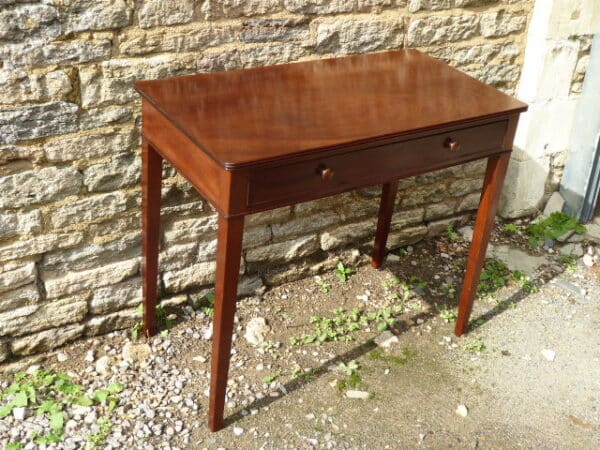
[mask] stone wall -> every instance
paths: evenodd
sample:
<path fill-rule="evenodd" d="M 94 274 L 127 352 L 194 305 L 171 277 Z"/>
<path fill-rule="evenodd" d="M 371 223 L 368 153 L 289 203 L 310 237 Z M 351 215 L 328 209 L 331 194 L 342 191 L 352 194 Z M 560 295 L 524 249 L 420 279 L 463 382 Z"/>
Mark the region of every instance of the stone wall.
<path fill-rule="evenodd" d="M 40 2 L 21 0 L 0 0 L 0 359 L 43 351 L 83 336 L 131 326 L 136 319 L 136 307 L 140 302 L 140 102 L 131 85 L 137 80 L 416 46 L 507 92 L 514 92 L 522 64 L 525 31 L 532 3 L 524 0 L 205 0 L 47 0 Z M 371 242 L 379 190 L 374 188 L 248 217 L 246 224 L 242 292 L 250 292 L 262 283 L 276 283 L 324 269 L 335 249 Z M 214 210 L 168 165 L 164 165 L 160 289 L 163 298 L 175 303 L 196 300 L 213 281 L 216 242 Z M 401 245 L 444 230 L 446 223 L 461 219 L 477 205 L 483 165 L 476 163 L 402 181 L 390 244 Z"/>

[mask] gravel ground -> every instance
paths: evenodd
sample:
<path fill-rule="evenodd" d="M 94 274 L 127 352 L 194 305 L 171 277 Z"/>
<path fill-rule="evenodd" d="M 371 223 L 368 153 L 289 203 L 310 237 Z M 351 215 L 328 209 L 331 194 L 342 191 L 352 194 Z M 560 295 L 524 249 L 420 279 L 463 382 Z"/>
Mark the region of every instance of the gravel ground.
<path fill-rule="evenodd" d="M 45 368 L 68 373 L 89 395 L 114 383 L 123 384 L 116 409 L 109 411 L 106 404 L 68 407 L 64 437 L 58 445 L 25 444 L 26 448 L 91 448 L 89 433 L 102 434 L 101 418 L 108 418 L 110 424 L 97 448 L 173 449 L 178 448 L 274 449 L 299 448 L 479 448 L 502 449 L 525 448 L 587 449 L 600 448 L 600 276 L 599 265 L 586 266 L 581 258 L 564 264 L 553 250 L 532 252 L 545 258 L 526 286 L 514 281 L 476 302 L 472 332 L 459 339 L 452 335 L 454 311 L 468 243 L 460 238 L 428 240 L 390 257 L 383 271 L 370 269 L 366 249 L 349 251 L 339 255 L 354 272 L 345 283 L 336 277 L 333 259 L 320 278 L 309 278 L 283 285 L 239 302 L 226 411 L 227 428 L 211 434 L 206 427 L 210 355 L 211 317 L 188 306 L 176 310 L 177 320 L 167 335 L 131 342 L 128 330 L 77 342 L 51 354 L 0 366 L 2 390 L 13 380 L 12 371 Z M 335 308 L 356 309 L 362 314 L 392 306 L 396 321 L 391 331 L 378 331 L 379 319 L 360 324 L 357 331 L 341 334 L 353 338 L 350 342 L 292 345 L 289 338 L 299 338 L 312 332 L 311 316 L 335 317 Z M 0 420 L 0 447 L 16 441 L 29 442 L 33 433 L 44 434 L 51 428 L 48 419 L 26 408 Z M 494 234 L 494 246 L 515 245 L 531 253 L 522 240 L 497 229 Z M 585 252 L 588 244 L 575 243 Z"/>

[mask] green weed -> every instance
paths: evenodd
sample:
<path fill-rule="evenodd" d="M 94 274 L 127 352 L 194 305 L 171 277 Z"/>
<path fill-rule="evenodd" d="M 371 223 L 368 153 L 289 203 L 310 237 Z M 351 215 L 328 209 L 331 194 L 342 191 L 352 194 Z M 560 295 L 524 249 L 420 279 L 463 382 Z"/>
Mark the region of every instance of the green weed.
<path fill-rule="evenodd" d="M 580 224 L 577 218 L 565 214 L 561 212 L 554 212 L 547 218 L 531 224 L 526 230 L 526 232 L 529 237 L 529 243 L 533 248 L 542 246 L 547 239 L 551 239 L 554 240 L 572 231 L 578 234 L 582 234 L 586 232 L 586 228 Z"/>
<path fill-rule="evenodd" d="M 495 259 L 487 259 L 484 264 L 484 268 L 481 274 L 477 292 L 479 296 L 485 296 L 493 293 L 500 288 L 505 287 L 508 283 L 510 272 L 506 264 L 499 260 Z"/>
<path fill-rule="evenodd" d="M 342 282 L 346 282 L 351 274 L 354 272 L 351 268 L 347 267 L 340 260 L 337 265 L 335 271 L 336 274 Z"/>
<path fill-rule="evenodd" d="M 461 236 L 455 229 L 453 224 L 448 224 L 446 228 L 447 236 L 449 240 L 449 241 L 455 243 L 461 241 Z"/>
<path fill-rule="evenodd" d="M 457 315 L 456 311 L 449 309 L 444 309 L 440 311 L 440 317 L 445 321 L 443 322 L 449 323 L 453 322 L 457 319 Z"/>
<path fill-rule="evenodd" d="M 482 339 L 478 337 L 474 341 L 467 344 L 463 347 L 464 349 L 465 350 L 473 352 L 479 352 L 484 351 L 486 347 L 485 344 Z"/>

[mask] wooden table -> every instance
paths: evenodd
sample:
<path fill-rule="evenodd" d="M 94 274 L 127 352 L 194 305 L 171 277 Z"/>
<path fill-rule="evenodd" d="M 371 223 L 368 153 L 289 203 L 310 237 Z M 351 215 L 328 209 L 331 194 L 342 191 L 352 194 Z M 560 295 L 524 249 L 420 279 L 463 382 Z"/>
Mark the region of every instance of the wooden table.
<path fill-rule="evenodd" d="M 143 134 L 142 149 L 144 330 L 148 336 L 156 334 L 156 316 L 161 178 L 161 160 L 165 158 L 218 210 L 218 238 L 209 417 L 209 428 L 214 431 L 222 428 L 245 215 L 375 185 L 383 186 L 371 266 L 378 268 L 382 265 L 399 179 L 483 158 L 488 161 L 461 297 L 455 333 L 459 337 L 467 327 L 511 151 L 519 115 L 528 106 L 416 50 L 405 50 L 140 82 L 135 87 L 142 96 Z"/>

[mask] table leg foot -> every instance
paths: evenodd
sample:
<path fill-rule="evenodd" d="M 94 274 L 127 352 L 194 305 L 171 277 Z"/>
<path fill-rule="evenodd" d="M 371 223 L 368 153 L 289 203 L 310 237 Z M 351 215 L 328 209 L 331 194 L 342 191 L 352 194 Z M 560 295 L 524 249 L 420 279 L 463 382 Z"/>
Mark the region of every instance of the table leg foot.
<path fill-rule="evenodd" d="M 395 200 L 398 188 L 398 181 L 395 181 L 383 184 L 379 211 L 377 228 L 371 262 L 372 267 L 376 268 L 380 268 L 384 260 L 386 249 L 386 244 L 390 228 L 391 220 L 393 213 Z"/>
<path fill-rule="evenodd" d="M 156 315 L 157 293 L 158 261 L 160 221 L 161 180 L 162 170 L 162 157 L 149 143 L 145 138 L 142 142 L 142 255 L 143 321 L 143 331 L 146 336 L 151 336 L 157 333 Z"/>
<path fill-rule="evenodd" d="M 510 152 L 489 157 L 484 181 L 480 203 L 477 214 L 467 265 L 459 306 L 458 316 L 455 328 L 455 335 L 460 336 L 467 332 L 470 316 L 489 242 L 499 199 L 510 158 Z"/>
<path fill-rule="evenodd" d="M 211 364 L 210 396 L 209 403 L 209 427 L 211 431 L 217 431 L 223 427 L 223 415 L 230 357 L 234 317 L 236 309 L 237 286 L 238 282 L 242 246 L 244 217 L 226 218 L 219 216 L 216 278 L 215 287 L 215 308 L 213 328 L 213 338 Z"/>

